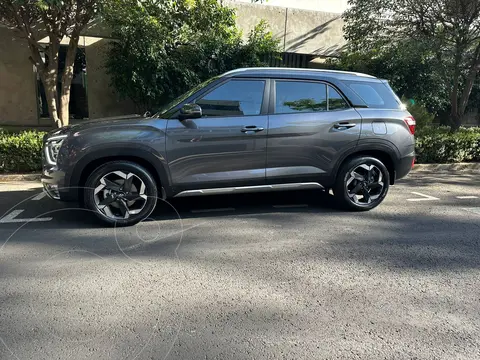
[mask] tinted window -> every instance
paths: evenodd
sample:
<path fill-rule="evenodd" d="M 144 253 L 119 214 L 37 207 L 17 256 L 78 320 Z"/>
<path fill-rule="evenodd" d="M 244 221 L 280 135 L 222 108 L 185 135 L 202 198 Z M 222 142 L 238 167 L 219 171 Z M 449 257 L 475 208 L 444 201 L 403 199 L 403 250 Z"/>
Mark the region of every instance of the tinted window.
<path fill-rule="evenodd" d="M 203 88 L 212 82 L 218 79 L 218 77 L 214 77 L 196 86 L 190 90 L 176 98 L 166 105 L 161 108 L 158 112 L 156 116 L 160 117 L 165 114 L 166 114 L 168 110 L 170 110 L 191 96 L 196 92 Z M 173 114 L 171 113 L 166 116 L 169 117 Z"/>
<path fill-rule="evenodd" d="M 328 110 L 332 111 L 333 110 L 337 110 L 348 109 L 349 107 L 347 103 L 343 97 L 339 94 L 337 90 L 330 86 L 328 86 Z"/>
<path fill-rule="evenodd" d="M 397 97 L 394 93 L 389 86 L 382 83 L 374 83 L 356 82 L 344 81 L 355 93 L 361 97 L 368 107 L 377 108 L 381 108 L 396 109 L 400 108 L 400 103 Z"/>
<path fill-rule="evenodd" d="M 311 112 L 327 111 L 327 104 L 326 85 L 324 84 L 311 82 L 289 81 L 276 81 L 276 96 L 275 113 L 279 114 L 284 113 Z"/>
<path fill-rule="evenodd" d="M 260 115 L 265 85 L 265 81 L 257 80 L 232 80 L 218 87 L 200 99 L 195 102 L 202 107 L 203 116 L 215 117 L 256 115 Z"/>

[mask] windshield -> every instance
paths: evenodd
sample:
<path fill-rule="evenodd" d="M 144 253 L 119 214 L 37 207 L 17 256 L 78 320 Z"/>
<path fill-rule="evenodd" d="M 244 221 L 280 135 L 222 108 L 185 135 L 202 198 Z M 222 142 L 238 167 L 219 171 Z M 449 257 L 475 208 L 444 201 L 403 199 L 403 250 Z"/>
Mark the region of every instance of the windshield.
<path fill-rule="evenodd" d="M 195 93 L 215 80 L 219 78 L 217 77 L 213 77 L 202 83 L 201 83 L 185 93 L 176 98 L 167 104 L 161 107 L 159 111 L 157 111 L 153 117 L 160 117 L 164 114 L 170 109 L 176 106 Z"/>

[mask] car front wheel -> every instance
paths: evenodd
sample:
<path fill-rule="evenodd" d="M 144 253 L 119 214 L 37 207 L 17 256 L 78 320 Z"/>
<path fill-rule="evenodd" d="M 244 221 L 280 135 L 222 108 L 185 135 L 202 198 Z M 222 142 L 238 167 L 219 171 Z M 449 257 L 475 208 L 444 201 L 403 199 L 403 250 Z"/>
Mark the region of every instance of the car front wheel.
<path fill-rule="evenodd" d="M 388 192 L 390 180 L 389 173 L 384 164 L 376 158 L 363 156 L 354 158 L 350 160 L 345 164 L 340 169 L 334 189 L 334 194 L 337 201 L 345 208 L 358 211 L 364 211 L 372 209 L 379 205 L 384 199 Z"/>
<path fill-rule="evenodd" d="M 143 220 L 149 216 L 156 206 L 158 193 L 156 184 L 152 176 L 147 170 L 135 163 L 127 161 L 114 161 L 103 165 L 96 169 L 88 178 L 85 185 L 84 196 L 84 202 L 86 207 L 94 212 L 96 216 L 106 223 L 117 226 L 128 226 L 133 225 Z"/>

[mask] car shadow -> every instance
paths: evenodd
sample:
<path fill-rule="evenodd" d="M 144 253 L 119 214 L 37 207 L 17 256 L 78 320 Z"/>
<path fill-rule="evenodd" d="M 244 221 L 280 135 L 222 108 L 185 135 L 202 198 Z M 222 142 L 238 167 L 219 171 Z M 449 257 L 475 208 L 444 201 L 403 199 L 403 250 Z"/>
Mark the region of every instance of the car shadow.
<path fill-rule="evenodd" d="M 282 212 L 339 212 L 343 211 L 335 204 L 334 197 L 321 190 L 303 190 L 299 191 L 227 195 L 217 195 L 177 198 L 165 200 L 159 199 L 155 210 L 145 222 L 182 219 L 204 218 L 258 214 L 266 214 Z M 96 217 L 92 211 L 82 208 L 76 203 L 70 203 L 54 201 L 45 197 L 38 202 L 31 199 L 41 193 L 40 189 L 33 190 L 0 192 L 0 219 L 4 219 L 0 224 L 1 229 L 14 231 L 19 228 L 36 229 L 102 229 L 108 227 Z M 22 211 L 11 219 L 12 214 L 16 211 Z"/>

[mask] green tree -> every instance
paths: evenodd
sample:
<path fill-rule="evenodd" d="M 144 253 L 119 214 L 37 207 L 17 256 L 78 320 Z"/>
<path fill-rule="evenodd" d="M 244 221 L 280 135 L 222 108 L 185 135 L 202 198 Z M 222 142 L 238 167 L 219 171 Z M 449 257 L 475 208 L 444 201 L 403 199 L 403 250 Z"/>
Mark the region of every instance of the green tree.
<path fill-rule="evenodd" d="M 30 52 L 30 60 L 36 67 L 45 90 L 50 116 L 58 127 L 68 125 L 69 119 L 69 110 L 70 92 L 73 75 L 75 58 L 81 32 L 98 11 L 104 1 L 96 0 L 0 0 L 0 23 L 12 29 L 16 30 L 16 34 L 27 41 Z M 59 55 L 60 44 L 63 38 L 69 39 L 64 70 L 61 76 L 60 92 L 57 88 Z M 39 41 L 45 37 L 49 37 L 48 46 L 44 47 Z M 44 51 L 47 57 L 41 56 Z"/>
<path fill-rule="evenodd" d="M 404 42 L 391 47 L 369 50 L 346 51 L 337 59 L 328 60 L 326 66 L 333 69 L 367 73 L 381 78 L 388 79 L 390 84 L 398 95 L 422 104 L 432 113 L 439 113 L 449 106 L 448 94 L 434 64 L 430 61 L 432 54 L 419 47 L 414 43 Z"/>
<path fill-rule="evenodd" d="M 480 0 L 439 0 L 433 2 L 429 0 L 350 0 L 351 7 L 344 14 L 346 37 L 353 51 L 364 53 L 372 51 L 387 53 L 402 46 L 412 46 L 416 49 L 417 53 L 425 56 L 424 60 L 435 69 L 436 78 L 448 94 L 447 98 L 451 111 L 451 123 L 454 128 L 459 128 L 480 68 Z M 398 60 L 392 58 L 392 63 Z"/>
<path fill-rule="evenodd" d="M 169 2 L 150 0 L 116 0 L 104 15 L 111 30 L 113 37 L 117 39 L 112 45 L 107 63 L 107 67 L 112 79 L 112 84 L 120 94 L 133 100 L 140 111 L 153 110 L 190 88 L 211 77 L 238 67 L 263 65 L 266 55 L 278 51 L 278 44 L 263 21 L 250 32 L 247 42 L 242 42 L 242 35 L 235 25 L 235 13 L 233 9 L 221 5 L 215 0 L 182 0 Z"/>

